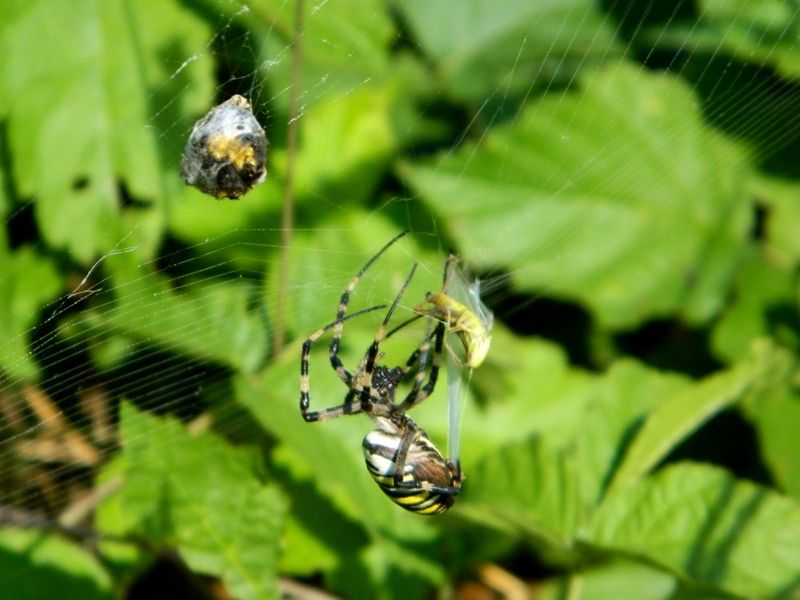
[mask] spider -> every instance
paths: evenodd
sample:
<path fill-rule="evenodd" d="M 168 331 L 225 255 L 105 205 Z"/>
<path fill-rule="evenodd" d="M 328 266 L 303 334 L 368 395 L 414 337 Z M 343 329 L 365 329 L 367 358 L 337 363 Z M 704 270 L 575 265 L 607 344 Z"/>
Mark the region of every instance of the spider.
<path fill-rule="evenodd" d="M 378 353 L 380 344 L 398 329 L 384 336 L 388 322 L 415 273 L 416 263 L 387 313 L 372 343 L 352 375 L 338 357 L 344 321 L 381 308 L 385 305 L 371 307 L 345 316 L 350 294 L 367 269 L 395 242 L 409 232 L 405 231 L 391 240 L 372 257 L 349 283 L 341 297 L 335 321 L 325 326 L 309 337 L 302 345 L 300 411 L 306 422 L 322 421 L 342 416 L 364 412 L 372 417 L 378 427 L 364 437 L 362 446 L 368 471 L 384 493 L 394 502 L 403 508 L 418 514 L 431 515 L 442 513 L 452 506 L 459 492 L 463 478 L 459 465 L 445 459 L 423 430 L 405 413 L 428 397 L 434 390 L 438 376 L 446 324 L 439 322 L 432 333 L 427 333 L 422 343 L 410 356 L 404 365 L 392 368 L 376 364 L 383 355 Z M 309 412 L 309 358 L 311 345 L 331 328 L 334 332 L 329 351 L 331 365 L 348 390 L 342 405 L 318 411 Z M 395 402 L 396 389 L 416 363 L 417 369 L 411 391 L 399 404 Z M 432 342 L 433 349 L 429 379 L 424 383 Z"/>

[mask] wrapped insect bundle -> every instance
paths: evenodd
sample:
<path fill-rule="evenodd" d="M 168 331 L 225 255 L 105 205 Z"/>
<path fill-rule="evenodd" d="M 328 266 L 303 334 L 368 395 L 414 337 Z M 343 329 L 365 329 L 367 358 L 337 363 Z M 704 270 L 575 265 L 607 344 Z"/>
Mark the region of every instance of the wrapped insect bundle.
<path fill-rule="evenodd" d="M 186 184 L 218 199 L 228 198 L 237 199 L 265 180 L 267 140 L 264 130 L 253 115 L 249 101 L 241 95 L 234 95 L 227 101 L 211 109 L 194 127 L 185 149 L 181 167 L 181 175 Z"/>

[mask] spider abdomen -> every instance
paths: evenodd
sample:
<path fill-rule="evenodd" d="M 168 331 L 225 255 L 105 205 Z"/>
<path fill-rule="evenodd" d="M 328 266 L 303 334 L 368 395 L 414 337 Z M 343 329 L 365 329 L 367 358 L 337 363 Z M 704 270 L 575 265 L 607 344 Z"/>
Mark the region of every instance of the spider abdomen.
<path fill-rule="evenodd" d="M 397 457 L 402 441 L 402 435 L 388 433 L 379 429 L 371 432 L 365 437 L 362 446 L 368 471 L 384 493 L 394 502 L 407 510 L 424 515 L 433 515 L 441 513 L 450 508 L 454 503 L 460 487 L 461 477 L 457 468 L 444 458 L 437 448 L 421 430 L 417 431 L 410 445 L 404 467 L 402 480 L 399 485 L 395 483 L 395 470 Z"/>

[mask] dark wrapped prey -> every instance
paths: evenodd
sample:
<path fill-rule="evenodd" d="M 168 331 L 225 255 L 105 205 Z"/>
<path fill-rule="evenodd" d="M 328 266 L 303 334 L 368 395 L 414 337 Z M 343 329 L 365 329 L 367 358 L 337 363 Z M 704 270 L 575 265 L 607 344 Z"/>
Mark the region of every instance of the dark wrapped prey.
<path fill-rule="evenodd" d="M 234 95 L 227 101 L 211 109 L 206 116 L 196 123 L 186 146 L 181 164 L 181 175 L 186 184 L 218 199 L 228 198 L 237 199 L 265 180 L 267 140 L 264 130 L 253 115 L 250 104 L 244 96 Z"/>

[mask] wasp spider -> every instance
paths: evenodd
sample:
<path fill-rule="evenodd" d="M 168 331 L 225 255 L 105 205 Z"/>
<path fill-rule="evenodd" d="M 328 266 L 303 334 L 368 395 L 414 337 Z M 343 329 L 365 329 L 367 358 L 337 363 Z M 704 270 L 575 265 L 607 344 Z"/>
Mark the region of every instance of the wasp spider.
<path fill-rule="evenodd" d="M 349 372 L 338 357 L 344 322 L 349 319 L 386 306 L 376 306 L 345 316 L 350 294 L 366 271 L 388 247 L 408 232 L 395 237 L 372 257 L 349 283 L 341 297 L 335 321 L 322 328 L 307 339 L 302 346 L 300 408 L 303 418 L 308 422 L 322 421 L 342 416 L 364 412 L 372 417 L 378 427 L 364 438 L 362 446 L 368 471 L 384 493 L 394 502 L 412 512 L 427 515 L 440 514 L 453 505 L 463 479 L 459 466 L 444 458 L 422 429 L 405 412 L 425 400 L 434 390 L 438 377 L 446 324 L 438 323 L 432 333 L 427 333 L 421 345 L 413 352 L 404 365 L 392 368 L 375 363 L 380 359 L 379 346 L 389 336 L 385 334 L 387 325 L 402 296 L 412 279 L 416 268 L 415 264 L 385 317 L 372 343 L 353 373 Z M 309 358 L 311 345 L 330 329 L 334 330 L 329 352 L 331 365 L 348 389 L 342 405 L 318 411 L 309 411 Z M 416 365 L 416 372 L 410 392 L 399 404 L 395 402 L 396 389 Z M 429 357 L 431 362 L 427 383 L 425 379 Z"/>

